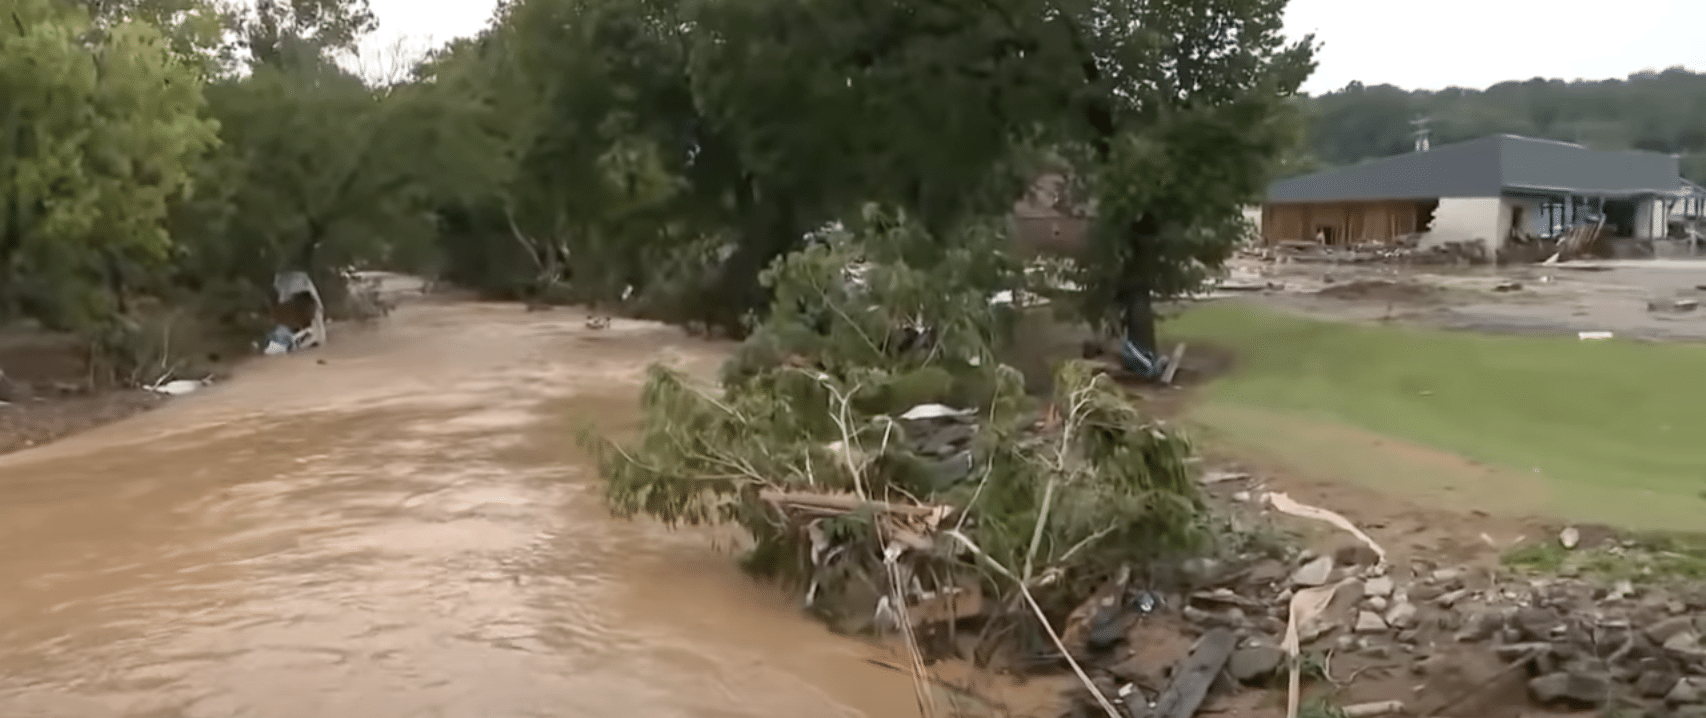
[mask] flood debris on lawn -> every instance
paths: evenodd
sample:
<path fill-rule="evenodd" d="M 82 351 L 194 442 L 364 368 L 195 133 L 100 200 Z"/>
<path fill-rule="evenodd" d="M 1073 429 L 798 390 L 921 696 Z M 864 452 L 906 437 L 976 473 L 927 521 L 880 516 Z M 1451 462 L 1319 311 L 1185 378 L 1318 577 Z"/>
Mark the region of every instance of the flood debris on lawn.
<path fill-rule="evenodd" d="M 795 586 L 808 609 L 838 631 L 898 635 L 923 714 L 934 715 L 929 663 L 955 657 L 998 673 L 1060 673 L 1078 686 L 1067 702 L 1070 716 L 1189 718 L 1244 690 L 1284 690 L 1292 718 L 1338 687 L 1372 676 L 1413 681 L 1424 690 L 1355 706 L 1357 715 L 1467 711 L 1476 699 L 1460 688 L 1425 689 L 1459 666 L 1465 651 L 1520 664 L 1509 673 L 1538 704 L 1632 706 L 1657 717 L 1706 718 L 1705 595 L 1635 586 L 1613 590 L 1594 580 L 1533 578 L 1394 557 L 1346 517 L 1250 486 L 1250 474 L 1199 465 L 1185 436 L 1150 417 L 1094 365 L 1075 361 L 1060 366 L 1049 402 L 1026 396 L 1019 373 L 996 360 L 1004 314 L 991 311 L 972 259 L 954 255 L 931 267 L 909 266 L 881 234 L 858 242 L 832 241 L 786 258 L 767 275 L 776 304 L 724 369 L 720 388 L 654 366 L 643 393 L 644 421 L 632 442 L 596 442 L 613 512 L 679 524 L 736 523 L 752 538 L 742 560 L 751 571 Z M 1255 538 L 1251 515 L 1329 526 L 1345 539 L 1340 549 L 1316 554 Z M 844 266 L 865 266 L 858 283 L 843 281 Z M 1246 500 L 1217 502 L 1216 491 Z"/>
<path fill-rule="evenodd" d="M 645 420 L 635 441 L 599 445 L 611 508 L 619 515 L 643 514 L 671 523 L 734 523 L 750 534 L 747 568 L 798 587 L 806 606 L 839 631 L 888 633 L 905 639 L 916 674 L 938 657 L 963 656 L 985 665 L 996 659 L 1059 667 L 1090 683 L 1076 658 L 1106 630 L 1084 631 L 1067 617 L 1101 586 L 1145 586 L 1158 570 L 1189 556 L 1208 536 L 1189 444 L 1181 434 L 1144 416 L 1125 391 L 1088 362 L 1065 362 L 1056 374 L 1052 402 L 1026 395 L 1021 373 L 998 362 L 996 348 L 1013 316 L 985 299 L 996 288 L 976 279 L 989 255 L 958 251 L 937 266 L 919 267 L 901 260 L 910 238 L 878 232 L 859 241 L 844 236 L 785 258 L 766 276 L 775 297 L 772 311 L 724 367 L 721 387 L 702 386 L 678 371 L 654 366 L 642 395 Z M 844 281 L 844 266 L 864 266 L 859 282 Z"/>
<path fill-rule="evenodd" d="M 1252 245 L 1241 249 L 1240 256 L 1278 263 L 1352 264 L 1384 263 L 1418 265 L 1482 264 L 1491 261 L 1484 242 L 1478 240 L 1421 244 L 1422 235 L 1410 235 L 1387 242 L 1375 242 L 1347 245 L 1331 245 L 1320 242 L 1298 241 L 1282 241 L 1267 245 Z"/>

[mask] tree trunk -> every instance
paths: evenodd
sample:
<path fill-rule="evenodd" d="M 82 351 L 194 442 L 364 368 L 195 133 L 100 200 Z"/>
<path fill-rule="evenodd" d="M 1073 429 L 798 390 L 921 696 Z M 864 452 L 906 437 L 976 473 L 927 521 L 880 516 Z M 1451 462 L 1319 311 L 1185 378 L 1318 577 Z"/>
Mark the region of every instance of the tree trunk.
<path fill-rule="evenodd" d="M 712 296 L 703 313 L 707 323 L 722 329 L 732 337 L 743 336 L 746 330 L 742 320 L 749 311 L 763 313 L 768 303 L 768 293 L 760 282 L 760 274 L 773 262 L 795 247 L 801 234 L 792 208 L 786 199 L 777 199 L 775 206 L 767 210 L 758 206 L 756 196 L 749 182 L 737 195 L 737 205 L 746 221 L 747 228 L 734 250 L 720 268 Z"/>
<path fill-rule="evenodd" d="M 1128 239 L 1132 244 L 1126 261 L 1125 272 L 1120 299 L 1123 309 L 1126 338 L 1137 344 L 1139 348 L 1154 354 L 1159 354 L 1154 307 L 1154 294 L 1150 279 L 1158 269 L 1154 258 L 1148 248 L 1160 232 L 1160 224 L 1153 213 L 1147 213 L 1129 226 Z"/>
<path fill-rule="evenodd" d="M 1126 338 L 1132 341 L 1141 349 L 1155 355 L 1159 353 L 1157 342 L 1156 319 L 1153 307 L 1153 300 L 1148 291 L 1144 289 L 1133 293 L 1124 301 L 1125 330 Z"/>

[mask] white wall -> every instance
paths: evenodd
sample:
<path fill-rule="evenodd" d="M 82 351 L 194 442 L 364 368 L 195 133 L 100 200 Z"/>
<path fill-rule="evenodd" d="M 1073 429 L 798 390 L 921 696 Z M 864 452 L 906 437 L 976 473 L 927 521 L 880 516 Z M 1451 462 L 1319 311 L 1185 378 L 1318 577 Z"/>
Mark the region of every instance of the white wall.
<path fill-rule="evenodd" d="M 1542 203 L 1540 199 L 1521 197 L 1502 197 L 1498 225 L 1498 240 L 1502 243 L 1508 240 L 1514 215 L 1521 209 L 1521 225 L 1518 231 L 1525 235 L 1535 233 L 1539 218 L 1542 214 Z"/>
<path fill-rule="evenodd" d="M 1263 210 L 1262 205 L 1246 205 L 1243 210 L 1244 218 L 1251 223 L 1254 229 L 1254 237 L 1258 238 L 1262 237 L 1262 228 Z"/>
<path fill-rule="evenodd" d="M 1441 198 L 1429 230 L 1420 237 L 1419 246 L 1425 248 L 1451 242 L 1465 242 L 1478 240 L 1484 243 L 1490 260 L 1495 258 L 1501 246 L 1509 220 L 1504 201 L 1499 197 L 1479 197 L 1475 198 Z"/>
<path fill-rule="evenodd" d="M 1668 210 L 1663 199 L 1659 198 L 1644 198 L 1636 200 L 1634 236 L 1639 239 L 1653 239 L 1664 238 L 1668 231 Z"/>

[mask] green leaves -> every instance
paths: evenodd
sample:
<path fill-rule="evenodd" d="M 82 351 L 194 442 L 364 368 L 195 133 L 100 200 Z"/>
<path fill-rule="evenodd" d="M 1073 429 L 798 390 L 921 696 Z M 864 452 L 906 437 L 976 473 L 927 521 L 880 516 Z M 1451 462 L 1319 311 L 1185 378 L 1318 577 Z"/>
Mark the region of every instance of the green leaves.
<path fill-rule="evenodd" d="M 170 200 L 188 188 L 191 168 L 216 142 L 216 124 L 201 116 L 203 101 L 198 75 L 178 60 L 163 37 L 150 25 L 135 22 L 114 24 L 92 40 L 86 18 L 52 0 L 25 0 L 14 5 L 13 23 L 0 29 L 0 166 L 0 205 L 8 212 L 0 226 L 0 280 L 0 302 L 33 302 L 51 323 L 83 327 L 103 317 L 102 303 L 116 301 L 102 285 L 121 281 L 126 268 L 156 266 L 166 259 L 172 243 L 161 227 Z"/>

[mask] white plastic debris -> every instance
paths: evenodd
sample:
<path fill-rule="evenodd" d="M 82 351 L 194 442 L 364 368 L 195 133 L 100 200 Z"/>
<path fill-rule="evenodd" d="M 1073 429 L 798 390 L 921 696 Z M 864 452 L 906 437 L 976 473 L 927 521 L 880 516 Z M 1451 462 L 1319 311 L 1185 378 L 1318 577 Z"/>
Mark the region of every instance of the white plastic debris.
<path fill-rule="evenodd" d="M 191 393 L 209 385 L 208 380 L 174 380 L 150 387 L 151 391 L 161 394 L 172 396 L 179 396 Z"/>
<path fill-rule="evenodd" d="M 1585 341 L 1594 340 L 1605 340 L 1613 338 L 1613 333 L 1608 331 L 1583 331 L 1578 333 L 1578 338 Z"/>
<path fill-rule="evenodd" d="M 921 404 L 913 407 L 899 417 L 904 420 L 920 420 L 967 416 L 974 413 L 976 409 L 956 409 L 940 404 Z"/>
<path fill-rule="evenodd" d="M 1265 497 L 1267 503 L 1283 513 L 1324 522 L 1335 526 L 1353 535 L 1372 550 L 1379 560 L 1375 568 L 1376 572 L 1382 572 L 1387 564 L 1387 554 L 1381 546 L 1357 526 L 1342 515 L 1333 511 L 1297 502 L 1284 493 L 1270 492 Z"/>
<path fill-rule="evenodd" d="M 312 280 L 305 272 L 293 271 L 275 274 L 274 287 L 277 301 L 282 304 L 299 294 L 306 294 L 312 299 L 314 306 L 308 325 L 294 332 L 282 327 L 275 328 L 268 336 L 262 350 L 265 355 L 277 355 L 319 346 L 326 341 L 326 328 L 323 300 Z"/>

